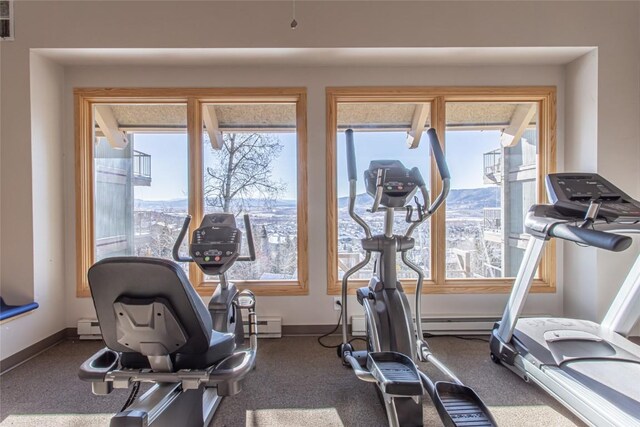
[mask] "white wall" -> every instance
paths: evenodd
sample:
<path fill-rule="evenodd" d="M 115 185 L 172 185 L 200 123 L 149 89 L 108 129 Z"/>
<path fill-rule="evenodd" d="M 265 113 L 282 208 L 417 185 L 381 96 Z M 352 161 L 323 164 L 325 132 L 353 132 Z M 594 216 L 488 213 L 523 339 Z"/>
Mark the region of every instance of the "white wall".
<path fill-rule="evenodd" d="M 325 86 L 381 85 L 552 85 L 558 87 L 560 123 L 563 123 L 563 66 L 496 67 L 368 68 L 326 67 L 304 68 L 250 67 L 226 68 L 110 66 L 109 67 L 67 67 L 65 86 L 65 111 L 72 112 L 73 105 L 72 88 L 77 87 L 156 87 L 169 86 L 216 87 L 223 86 L 236 87 L 261 85 L 266 86 L 306 86 L 308 91 L 308 150 L 310 159 L 308 172 L 309 192 L 314 197 L 309 197 L 309 295 L 298 297 L 259 297 L 258 314 L 282 316 L 286 325 L 330 324 L 335 322 L 338 313 L 333 310 L 333 297 L 326 295 L 327 280 L 326 261 L 325 147 L 326 141 Z M 425 315 L 500 315 L 508 295 L 428 295 L 423 303 Z M 74 186 L 73 163 L 73 118 L 70 114 L 66 117 L 65 184 L 67 191 L 66 211 L 72 213 L 74 208 L 73 193 Z M 75 288 L 69 286 L 67 290 L 67 326 L 73 326 L 79 317 L 93 316 L 93 305 L 89 299 L 75 297 Z M 532 295 L 527 309 L 529 313 L 561 314 L 562 294 L 559 290 L 558 294 Z M 72 214 L 67 216 L 66 251 L 67 277 L 73 277 L 75 269 L 75 251 L 74 218 Z M 354 299 L 348 310 L 352 313 L 361 310 Z M 563 125 L 558 128 L 559 140 L 563 140 Z"/>
<path fill-rule="evenodd" d="M 639 177 L 640 173 L 640 123 L 637 119 L 640 108 L 640 81 L 638 77 L 640 73 L 640 48 L 637 44 L 640 23 L 636 22 L 636 26 L 619 28 L 620 43 L 612 45 L 609 49 L 600 49 L 598 53 L 598 171 L 618 186 L 627 190 L 635 199 L 640 199 Z M 618 254 L 605 251 L 598 251 L 597 270 L 597 281 L 598 297 L 596 301 L 596 319 L 600 320 L 605 314 L 619 287 L 638 253 L 640 238 L 635 238 L 635 245 L 624 253 Z M 627 83 L 624 87 L 604 76 L 616 69 L 616 78 Z M 614 63 L 616 57 L 621 59 L 620 67 Z M 616 128 L 617 132 L 613 133 L 609 130 Z M 640 7 L 640 2 L 636 2 L 636 7 Z"/>
<path fill-rule="evenodd" d="M 55 205 L 61 199 L 58 189 L 44 196 L 32 152 L 35 143 L 31 134 L 32 115 L 30 103 L 29 64 L 30 48 L 105 48 L 310 47 L 451 47 L 597 46 L 597 140 L 589 143 L 589 150 L 597 154 L 597 170 L 637 196 L 640 180 L 639 160 L 640 122 L 640 41 L 638 35 L 640 16 L 638 2 L 366 2 L 299 2 L 297 20 L 301 23 L 296 31 L 289 30 L 290 10 L 289 2 L 134 2 L 16 1 L 16 41 L 1 44 L 1 187 L 2 191 L 1 222 L 2 286 L 20 286 L 37 291 L 40 285 L 34 271 L 42 267 L 31 258 L 39 251 L 34 243 L 34 212 L 39 212 L 40 203 Z M 309 99 L 323 99 L 322 84 L 330 82 L 405 84 L 409 81 L 442 82 L 464 86 L 469 81 L 506 84 L 519 78 L 491 68 L 405 70 L 343 69 L 317 69 L 309 86 Z M 323 294 L 325 282 L 324 206 L 311 206 L 310 222 L 315 224 L 310 232 L 312 296 L 300 298 L 262 298 L 262 310 L 284 313 L 291 322 L 318 323 L 336 316 Z M 226 84 L 261 85 L 261 72 L 208 70 L 191 70 L 180 80 L 179 71 L 168 67 L 157 76 L 142 74 L 134 69 L 112 70 L 120 84 L 128 80 L 131 85 L 158 84 L 196 86 L 206 82 L 220 82 L 223 75 Z M 89 301 L 77 301 L 74 296 L 75 280 L 71 265 L 75 256 L 71 238 L 74 222 L 72 179 L 65 174 L 65 228 L 55 219 L 50 224 L 55 235 L 65 232 L 65 286 L 70 317 L 63 316 L 64 302 L 51 317 L 72 326 L 74 316 L 88 311 Z M 483 312 L 497 309 L 503 301 L 503 296 L 482 295 L 473 297 L 435 296 L 427 306 L 439 312 Z M 585 285 L 599 290 L 578 308 L 590 317 L 599 315 L 606 304 L 600 278 L 617 276 L 622 267 L 597 254 L 598 277 L 590 274 Z M 310 157 L 324 159 L 324 109 L 320 101 L 312 101 L 309 114 Z M 2 342 L 18 343 L 11 348 L 16 351 L 41 338 L 49 326 L 45 323 L 2 332 Z M 88 69 L 73 69 L 66 74 L 64 147 L 71 145 L 69 92 L 72 82 L 99 75 Z M 281 75 L 267 70 L 271 82 L 300 83 L 301 70 Z M 562 296 L 536 296 L 545 311 L 557 311 Z M 566 152 L 566 164 L 572 164 L 577 136 L 558 143 Z M 566 121 L 580 127 L 588 125 L 569 103 L 566 109 Z M 311 162 L 310 177 L 323 177 L 322 162 Z M 318 180 L 315 194 L 324 195 L 323 180 Z M 59 163 L 61 154 L 54 152 L 47 162 Z M 56 288 L 56 277 L 41 286 Z M 583 264 L 593 261 L 587 256 L 575 260 Z M 65 159 L 64 170 L 71 170 L 69 159 Z M 110 79 L 104 72 L 100 79 L 106 83 Z M 40 300 L 43 306 L 57 303 Z M 221 76 L 202 75 L 211 71 Z"/>
<path fill-rule="evenodd" d="M 598 172 L 636 198 L 640 198 L 638 166 L 640 162 L 640 139 L 638 135 L 639 122 L 632 117 L 639 110 L 640 98 L 636 93 L 639 89 L 640 59 L 632 56 L 626 60 L 627 64 L 620 72 L 620 78 L 628 77 L 628 91 L 600 77 L 610 66 L 610 62 L 598 51 L 593 51 L 567 65 L 566 107 L 567 111 L 565 155 L 566 160 L 565 167 L 567 171 L 579 171 Z M 571 244 L 565 244 L 564 295 L 564 314 L 569 317 L 578 316 L 593 320 L 599 320 L 603 318 L 639 251 L 639 239 L 635 238 L 634 245 L 623 253 L 612 253 L 592 248 L 581 248 Z M 630 28 L 625 37 L 632 39 L 638 35 Z M 610 125 L 617 130 L 616 141 L 609 130 Z M 607 124 L 606 132 L 599 124 Z M 609 49 L 607 57 L 613 52 Z M 635 32 L 640 32 L 638 25 Z"/>
<path fill-rule="evenodd" d="M 12 297 L 10 303 L 19 304 L 37 300 L 41 306 L 31 313 L 2 324 L 0 336 L 0 360 L 22 349 L 59 331 L 65 327 L 64 319 L 65 307 L 64 245 L 65 241 L 63 215 L 64 196 L 63 189 L 62 153 L 63 95 L 64 74 L 62 66 L 33 54 L 30 69 L 31 97 L 31 144 L 27 146 L 31 149 L 32 183 L 32 212 L 25 212 L 25 216 L 33 217 L 33 226 L 32 253 L 22 254 L 23 258 L 33 258 L 33 283 L 3 282 L 2 290 L 4 298 Z M 29 189 L 19 188 L 19 181 L 9 180 L 8 184 L 14 187 L 7 193 L 3 192 L 3 203 L 11 202 L 12 194 Z M 5 271 L 11 272 L 13 264 L 5 263 Z M 26 230 L 25 240 L 31 236 L 31 230 Z"/>
<path fill-rule="evenodd" d="M 566 68 L 566 83 L 565 96 L 567 113 L 565 127 L 565 171 L 598 172 L 598 164 L 598 52 L 595 50 L 569 63 Z M 563 282 L 568 285 L 564 288 L 564 315 L 568 317 L 582 316 L 592 319 L 597 318 L 597 308 L 593 302 L 597 300 L 598 288 L 593 284 L 597 275 L 597 250 L 593 248 L 582 248 L 569 243 L 564 243 L 564 273 Z"/>

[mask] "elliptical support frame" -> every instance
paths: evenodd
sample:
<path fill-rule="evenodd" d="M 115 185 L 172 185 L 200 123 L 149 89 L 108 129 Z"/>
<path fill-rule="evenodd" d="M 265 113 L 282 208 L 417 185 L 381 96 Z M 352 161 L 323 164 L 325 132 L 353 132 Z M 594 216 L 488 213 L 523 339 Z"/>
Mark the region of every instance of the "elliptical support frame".
<path fill-rule="evenodd" d="M 349 215 L 363 229 L 365 236 L 361 243 L 365 253 L 364 259 L 346 272 L 342 279 L 342 343 L 338 350 L 344 365 L 351 367 L 359 380 L 376 383 L 383 401 L 390 426 L 423 425 L 422 398 L 427 395 L 432 399 L 444 424 L 448 426 L 455 426 L 472 418 L 478 426 L 492 426 L 496 424 L 489 411 L 472 389 L 466 386 L 442 363 L 434 356 L 424 338 L 420 321 L 414 323 L 409 302 L 397 277 L 396 265 L 398 252 L 403 263 L 418 275 L 416 290 L 416 318 L 420 319 L 422 289 L 424 274 L 420 266 L 409 260 L 407 254 L 414 246 L 413 232 L 436 212 L 446 199 L 450 186 L 450 175 L 435 129 L 429 129 L 427 133 L 442 182 L 442 190 L 432 203 L 424 181 L 418 168 L 407 169 L 397 160 L 373 161 L 365 174 L 366 187 L 373 200 L 370 212 L 384 211 L 384 234 L 373 235 L 367 222 L 355 212 L 357 177 L 353 131 L 349 128 L 346 132 L 347 161 L 349 184 Z M 347 303 L 349 278 L 369 263 L 375 253 L 375 270 L 368 286 L 357 290 L 357 300 L 364 308 L 367 327 L 367 350 L 355 352 L 349 341 Z M 434 382 L 416 367 L 417 361 L 429 362 L 449 378 L 449 382 Z M 405 220 L 409 225 L 404 235 L 393 234 L 394 216 L 396 211 L 405 213 Z M 422 194 L 423 205 L 415 197 L 416 207 L 411 206 L 410 200 L 418 191 Z M 461 406 L 449 405 L 450 398 L 462 402 Z M 412 219 L 413 211 L 417 211 L 417 220 Z"/>

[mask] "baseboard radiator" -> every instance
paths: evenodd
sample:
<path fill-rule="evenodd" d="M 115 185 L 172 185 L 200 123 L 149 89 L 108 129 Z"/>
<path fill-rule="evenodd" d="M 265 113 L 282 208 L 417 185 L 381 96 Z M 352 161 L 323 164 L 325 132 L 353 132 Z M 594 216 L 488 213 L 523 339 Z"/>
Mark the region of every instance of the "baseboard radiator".
<path fill-rule="evenodd" d="M 282 338 L 282 317 L 258 317 L 258 338 Z M 96 319 L 80 319 L 77 324 L 79 340 L 97 340 L 102 339 L 99 323 Z M 244 326 L 245 334 L 248 334 L 248 320 L 244 319 Z"/>
<path fill-rule="evenodd" d="M 458 335 L 485 335 L 489 334 L 495 323 L 501 319 L 495 316 L 479 316 L 459 317 L 424 317 L 421 319 L 422 323 L 423 332 L 435 335 L 455 334 Z M 364 336 L 366 332 L 365 320 L 364 316 L 351 316 L 352 336 Z"/>
<path fill-rule="evenodd" d="M 77 323 L 77 332 L 80 340 L 98 340 L 102 339 L 99 323 L 96 319 L 80 319 Z"/>
<path fill-rule="evenodd" d="M 282 338 L 282 317 L 270 317 L 266 316 L 264 317 L 258 317 L 258 338 Z M 248 333 L 248 321 L 246 318 L 243 323 L 244 323 L 244 327 L 245 337 Z"/>

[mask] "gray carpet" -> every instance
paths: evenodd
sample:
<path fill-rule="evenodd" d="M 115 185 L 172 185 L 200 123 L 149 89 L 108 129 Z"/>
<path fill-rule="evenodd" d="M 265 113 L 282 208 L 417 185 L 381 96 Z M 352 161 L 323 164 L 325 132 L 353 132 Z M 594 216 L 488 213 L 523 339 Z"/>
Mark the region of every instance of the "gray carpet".
<path fill-rule="evenodd" d="M 320 347 L 314 337 L 287 337 L 278 340 L 260 339 L 257 370 L 248 376 L 241 394 L 224 399 L 212 425 L 221 426 L 386 426 L 386 417 L 372 385 L 358 381 L 349 369 L 342 367 L 335 351 Z M 125 390 L 116 390 L 109 396 L 93 396 L 89 385 L 77 379 L 77 370 L 81 363 L 102 345 L 98 342 L 65 341 L 0 377 L 0 426 L 82 426 L 107 425 L 111 414 L 121 408 L 129 393 Z M 429 340 L 435 353 L 454 370 L 464 382 L 473 387 L 491 409 L 501 426 L 566 426 L 581 425 L 577 419 L 534 385 L 526 384 L 506 369 L 492 363 L 488 357 L 488 346 L 486 342 L 439 337 Z M 441 425 L 434 409 L 429 402 L 424 405 L 425 425 Z"/>

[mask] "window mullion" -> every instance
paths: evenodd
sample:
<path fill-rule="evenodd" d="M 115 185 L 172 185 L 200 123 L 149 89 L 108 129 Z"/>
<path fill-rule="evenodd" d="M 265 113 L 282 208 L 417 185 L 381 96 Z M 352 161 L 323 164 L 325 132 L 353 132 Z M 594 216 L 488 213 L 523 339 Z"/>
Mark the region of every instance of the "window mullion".
<path fill-rule="evenodd" d="M 308 213 L 307 209 L 308 205 L 308 179 L 307 172 L 308 168 L 307 161 L 307 110 L 306 93 L 301 93 L 296 101 L 296 131 L 297 161 L 298 165 L 297 176 L 297 206 L 298 236 L 296 249 L 298 256 L 297 262 L 298 270 L 298 283 L 304 290 L 308 289 L 308 267 L 309 263 L 308 254 Z"/>
<path fill-rule="evenodd" d="M 431 264 L 432 272 L 431 276 L 433 281 L 436 285 L 445 285 L 446 263 L 446 241 L 445 218 L 446 200 L 441 208 L 437 210 L 431 220 Z M 432 109 L 432 122 L 438 136 L 445 153 L 445 125 L 446 121 L 445 114 L 445 99 L 442 95 L 434 99 Z M 432 199 L 438 195 L 442 189 L 442 181 L 439 174 L 435 160 L 431 155 L 431 183 Z"/>
<path fill-rule="evenodd" d="M 78 296 L 90 296 L 90 292 L 87 277 L 87 271 L 94 262 L 95 258 L 94 243 L 94 170 L 93 103 L 78 94 L 75 94 L 76 165 L 76 189 L 77 195 L 76 216 L 77 227 L 76 248 L 78 261 L 77 270 L 77 283 L 76 288 Z"/>
<path fill-rule="evenodd" d="M 189 236 L 192 233 L 201 221 L 203 214 L 203 208 L 202 204 L 203 196 L 203 185 L 202 181 L 203 173 L 201 120 L 201 102 L 196 98 L 190 97 L 187 101 L 187 132 L 189 148 L 188 160 L 189 158 L 188 167 L 189 171 L 188 175 L 189 183 L 188 187 L 189 213 L 193 218 L 190 225 Z M 189 278 L 196 288 L 200 287 L 204 280 L 202 271 L 191 262 L 189 265 Z"/>

